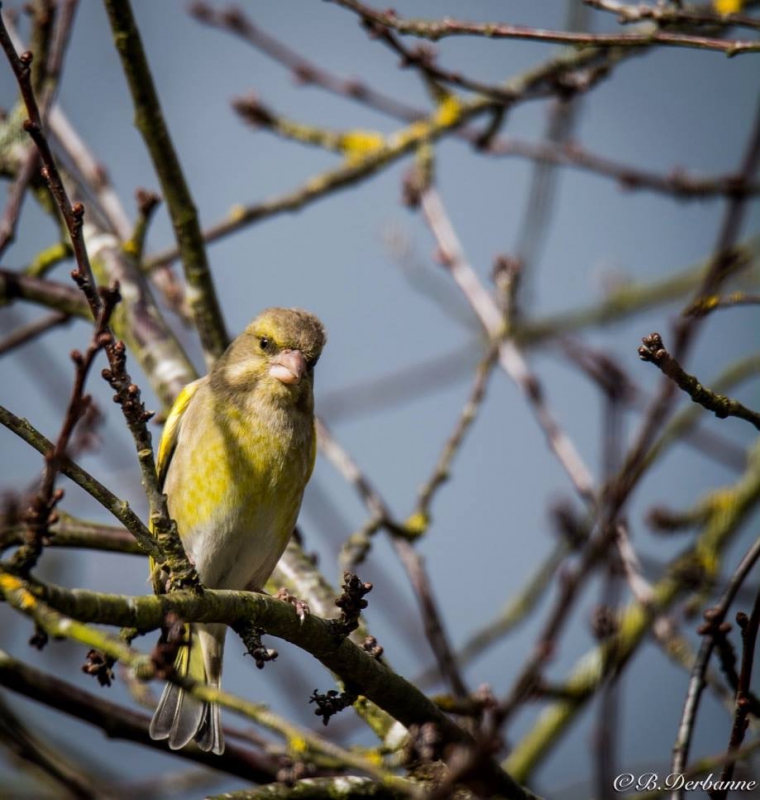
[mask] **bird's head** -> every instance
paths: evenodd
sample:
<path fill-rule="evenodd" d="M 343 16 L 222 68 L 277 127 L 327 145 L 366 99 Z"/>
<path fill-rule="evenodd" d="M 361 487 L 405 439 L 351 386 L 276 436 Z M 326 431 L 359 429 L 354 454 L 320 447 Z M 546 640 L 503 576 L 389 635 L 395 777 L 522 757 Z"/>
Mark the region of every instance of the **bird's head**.
<path fill-rule="evenodd" d="M 292 402 L 298 404 L 311 403 L 314 368 L 321 354 L 326 338 L 324 327 L 317 317 L 301 309 L 269 308 L 261 313 L 230 346 L 212 375 L 212 379 L 223 382 L 231 390 L 261 393 L 277 401 Z"/>

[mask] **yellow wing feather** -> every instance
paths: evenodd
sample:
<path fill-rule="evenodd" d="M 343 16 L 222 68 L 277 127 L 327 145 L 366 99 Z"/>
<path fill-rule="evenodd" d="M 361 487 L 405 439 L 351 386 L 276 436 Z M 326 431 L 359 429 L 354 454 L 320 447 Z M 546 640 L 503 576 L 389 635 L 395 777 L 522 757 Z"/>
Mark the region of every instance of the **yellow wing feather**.
<path fill-rule="evenodd" d="M 203 379 L 199 379 L 185 386 L 176 399 L 167 418 L 159 445 L 156 465 L 159 484 L 159 488 L 163 489 L 164 484 L 169 465 L 177 443 L 182 419 L 189 403 Z M 155 591 L 159 586 L 155 562 L 151 556 L 149 560 L 149 572 Z"/>
<path fill-rule="evenodd" d="M 175 450 L 184 413 L 204 378 L 201 378 L 185 386 L 178 396 L 167 418 L 158 449 L 157 464 L 159 487 L 163 488 L 170 461 Z"/>

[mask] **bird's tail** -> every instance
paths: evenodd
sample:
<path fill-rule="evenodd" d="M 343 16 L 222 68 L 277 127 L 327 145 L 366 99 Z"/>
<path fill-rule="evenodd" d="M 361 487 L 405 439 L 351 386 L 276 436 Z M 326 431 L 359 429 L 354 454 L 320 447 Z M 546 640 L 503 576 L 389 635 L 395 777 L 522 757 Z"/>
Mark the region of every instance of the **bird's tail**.
<path fill-rule="evenodd" d="M 174 750 L 180 749 L 194 739 L 202 750 L 220 754 L 225 750 L 218 704 L 205 702 L 197 699 L 175 684 L 167 683 L 151 722 L 149 730 L 151 738 L 158 740 L 168 739 L 169 747 Z M 178 675 L 188 677 L 216 688 L 220 686 L 222 659 L 226 625 L 189 625 L 188 630 L 187 644 L 182 646 L 175 662 L 175 669 Z"/>

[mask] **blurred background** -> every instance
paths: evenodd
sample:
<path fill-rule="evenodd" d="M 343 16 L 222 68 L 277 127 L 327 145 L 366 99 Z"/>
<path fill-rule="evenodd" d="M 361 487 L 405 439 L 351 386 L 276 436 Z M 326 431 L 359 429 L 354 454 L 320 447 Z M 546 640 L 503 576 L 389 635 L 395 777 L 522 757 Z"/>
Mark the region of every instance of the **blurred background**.
<path fill-rule="evenodd" d="M 229 332 L 235 336 L 263 307 L 300 306 L 315 312 L 328 327 L 329 342 L 317 374 L 317 410 L 401 520 L 408 515 L 462 409 L 483 347 L 476 318 L 434 256 L 435 244 L 419 213 L 402 206 L 400 189 L 408 157 L 361 184 L 323 198 L 297 213 L 275 216 L 209 246 L 208 253 Z M 285 117 L 335 129 L 358 128 L 391 133 L 403 124 L 353 101 L 296 82 L 290 71 L 242 41 L 190 18 L 184 2 L 134 0 L 133 5 L 169 127 L 205 228 L 232 209 L 290 190 L 340 162 L 337 156 L 250 128 L 233 112 L 230 100 L 251 94 Z M 431 528 L 419 544 L 455 648 L 499 610 L 557 545 L 550 510 L 559 502 L 577 501 L 519 389 L 497 369 L 479 417 L 452 468 L 452 478 L 434 498 Z M 523 296 L 525 315 L 533 320 L 599 303 L 612 285 L 661 279 L 703 261 L 712 254 L 725 206 L 723 198 L 681 201 L 664 194 L 627 190 L 611 179 L 573 168 L 558 168 L 548 223 L 540 230 Z M 757 55 L 733 57 L 687 49 L 659 49 L 631 58 L 576 104 L 572 137 L 596 154 L 664 174 L 680 166 L 696 174 L 726 174 L 739 168 L 758 103 Z M 160 189 L 144 145 L 133 123 L 133 109 L 103 7 L 94 0 L 83 0 L 79 7 L 59 94 L 60 106 L 104 166 L 130 214 L 136 188 Z M 495 256 L 517 254 L 525 245 L 525 222 L 535 164 L 521 158 L 486 157 L 452 136 L 436 146 L 437 185 L 471 263 L 488 286 Z M 360 79 L 413 106 L 432 107 L 418 72 L 398 68 L 398 57 L 367 35 L 354 15 L 327 2 L 243 2 L 239 5 L 259 27 L 330 72 Z M 621 680 L 619 771 L 667 771 L 688 677 L 647 641 Z M 0 403 L 55 438 L 74 375 L 67 353 L 88 343 L 88 325 L 78 321 L 0 359 Z M 654 535 L 644 521 L 650 506 L 690 509 L 708 489 L 735 481 L 740 471 L 679 443 L 645 476 L 628 510 L 632 541 L 652 575 L 690 539 Z M 164 797 L 156 778 L 191 768 L 142 747 L 106 739 L 101 731 L 5 692 L 11 707 L 77 762 L 91 765 L 114 784 Z M 412 679 L 433 664 L 414 596 L 382 531 L 358 575 L 374 584 L 365 618 L 396 670 Z M 333 678 L 309 656 L 279 641 L 280 660 L 258 672 L 236 636 L 227 639 L 224 687 L 323 731 L 308 702 L 312 689 L 332 689 Z M 548 402 L 597 478 L 601 472 L 604 433 L 599 390 L 556 345 L 527 351 Z M 300 522 L 306 551 L 316 553 L 327 579 L 339 584 L 338 550 L 347 537 L 367 520 L 366 508 L 328 462 L 320 458 L 305 499 Z M 615 19 L 562 2 L 398 0 L 395 10 L 406 16 L 496 19 L 554 29 L 567 27 L 569 10 L 583 14 L 583 29 L 614 30 Z M 494 84 L 549 58 L 557 48 L 543 43 L 460 37 L 437 43 L 441 65 Z M 142 557 L 51 549 L 45 552 L 39 574 L 62 584 L 129 594 L 149 591 Z M 82 457 L 82 464 L 146 517 L 133 445 L 97 371 L 88 385 L 106 418 L 98 434 L 104 446 Z M 665 335 L 685 299 L 582 333 L 587 343 L 608 353 L 648 397 L 658 385 L 659 372 L 636 356 L 641 337 L 657 329 Z M 592 702 L 538 771 L 533 788 L 552 797 L 589 797 L 598 706 Z M 687 367 L 708 384 L 727 364 L 756 351 L 760 338 L 756 305 L 714 313 L 705 322 Z M 134 705 L 120 673 L 109 690 L 80 673 L 83 648 L 53 641 L 40 653 L 25 644 L 32 632 L 29 621 L 0 607 L 0 647 L 16 657 L 122 704 Z M 533 646 L 553 595 L 550 591 L 527 621 L 463 670 L 472 688 L 487 683 L 498 697 L 508 691 Z M 547 675 L 559 681 L 595 642 L 589 622 L 601 588 L 591 580 Z M 0 432 L 0 487 L 8 494 L 25 492 L 42 470 L 39 455 L 3 428 Z M 19 270 L 59 235 L 50 218 L 28 197 L 15 241 L 2 266 Z M 725 750 L 732 719 L 710 694 L 701 707 L 692 754 L 695 758 Z M 550 104 L 533 100 L 510 111 L 503 134 L 538 143 L 545 136 Z M 0 795 L 37 798 L 41 786 L 22 774 L 1 750 Z M 88 520 L 111 522 L 94 502 L 66 480 L 65 511 Z M 740 420 L 702 422 L 741 449 L 750 446 L 753 429 Z M 149 254 L 174 243 L 169 217 L 162 205 L 149 229 Z M 244 786 L 230 777 L 201 773 L 185 797 Z M 727 552 L 724 571 L 729 575 L 758 529 L 755 513 Z M 41 313 L 17 303 L 0 309 L 0 335 Z M 169 311 L 169 320 L 201 372 L 205 369 L 196 334 Z M 532 727 L 542 703 L 525 704 L 507 732 L 511 744 Z M 5 62 L 0 67 L 0 107 L 14 108 L 17 87 Z M 330 723 L 346 741 L 373 742 L 343 718 Z M 740 241 L 760 232 L 757 200 L 752 201 Z M 150 409 L 161 407 L 133 360 L 129 362 Z M 757 381 L 734 392 L 749 406 L 760 406 Z M 625 411 L 624 436 L 629 442 L 642 417 L 635 408 Z M 696 643 L 696 619 L 683 628 Z M 67 281 L 65 265 L 53 277 Z"/>

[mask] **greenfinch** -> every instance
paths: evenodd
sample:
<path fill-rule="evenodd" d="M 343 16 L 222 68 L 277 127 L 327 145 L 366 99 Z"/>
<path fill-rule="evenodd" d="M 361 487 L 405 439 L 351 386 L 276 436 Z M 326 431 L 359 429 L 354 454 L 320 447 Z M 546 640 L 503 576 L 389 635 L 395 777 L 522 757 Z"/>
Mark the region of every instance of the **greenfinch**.
<path fill-rule="evenodd" d="M 157 463 L 159 480 L 186 551 L 204 586 L 208 588 L 261 591 L 283 552 L 294 529 L 305 488 L 313 470 L 316 454 L 313 389 L 314 369 L 326 340 L 324 327 L 314 315 L 299 309 L 270 308 L 261 313 L 230 346 L 208 375 L 188 385 L 178 397 L 168 417 L 159 448 Z M 194 739 L 201 749 L 219 754 L 225 750 L 218 705 L 200 701 L 170 682 L 165 689 L 150 725 L 150 736 L 155 739 L 167 739 L 171 749 L 180 749 Z M 174 665 L 177 673 L 218 688 L 220 684 L 226 626 L 222 624 L 192 624 Z"/>

